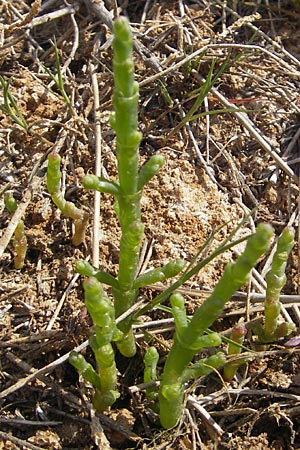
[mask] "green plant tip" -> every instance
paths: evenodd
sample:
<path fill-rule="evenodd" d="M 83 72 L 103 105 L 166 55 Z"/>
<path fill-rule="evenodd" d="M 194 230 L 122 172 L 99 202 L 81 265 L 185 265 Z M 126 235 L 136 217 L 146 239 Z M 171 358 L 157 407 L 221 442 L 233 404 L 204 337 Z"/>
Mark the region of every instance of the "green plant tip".
<path fill-rule="evenodd" d="M 14 197 L 12 192 L 6 192 L 4 196 L 4 202 L 6 209 L 10 212 L 14 212 L 17 208 L 17 203 L 15 198 Z"/>

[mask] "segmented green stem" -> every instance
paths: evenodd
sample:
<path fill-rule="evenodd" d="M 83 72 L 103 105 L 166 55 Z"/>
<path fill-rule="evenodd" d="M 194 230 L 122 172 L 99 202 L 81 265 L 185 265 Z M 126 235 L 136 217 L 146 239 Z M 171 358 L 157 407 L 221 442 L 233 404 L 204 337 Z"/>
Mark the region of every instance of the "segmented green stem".
<path fill-rule="evenodd" d="M 209 358 L 204 358 L 198 361 L 191 366 L 184 370 L 182 377 L 182 382 L 186 382 L 197 378 L 202 376 L 206 376 L 210 374 L 215 369 L 217 369 L 224 365 L 226 361 L 226 355 L 222 352 L 218 352 L 213 355 L 208 357 Z"/>
<path fill-rule="evenodd" d="M 116 133 L 118 173 L 120 192 L 117 198 L 118 204 L 118 213 L 122 234 L 120 244 L 118 281 L 120 289 L 113 289 L 117 317 L 127 310 L 137 297 L 137 290 L 133 287 L 137 272 L 140 246 L 143 238 L 144 227 L 141 221 L 141 210 L 140 203 L 141 193 L 138 189 L 139 157 L 139 146 L 142 136 L 138 129 L 138 85 L 134 78 L 134 66 L 132 54 L 133 40 L 127 18 L 122 17 L 114 22 L 114 37 L 113 41 L 114 55 L 113 62 L 115 87 L 113 100 L 114 112 L 111 118 L 111 124 Z M 118 325 L 127 338 L 117 346 L 125 356 L 134 356 L 136 349 L 129 318 Z"/>
<path fill-rule="evenodd" d="M 100 177 L 89 175 L 84 178 L 83 183 L 85 187 L 112 194 L 115 198 L 117 215 L 120 223 L 121 233 L 118 276 L 117 281 L 107 280 L 111 286 L 115 302 L 116 317 L 120 316 L 132 306 L 137 297 L 138 289 L 151 281 L 156 282 L 167 278 L 171 272 L 175 274 L 181 270 L 178 262 L 166 266 L 166 267 L 141 276 L 136 281 L 139 258 L 139 254 L 144 232 L 144 228 L 141 218 L 141 197 L 143 188 L 165 163 L 162 155 L 154 155 L 139 170 L 139 145 L 143 136 L 138 130 L 138 103 L 139 97 L 138 84 L 134 79 L 133 40 L 128 20 L 124 17 L 119 17 L 114 24 L 114 36 L 113 43 L 114 55 L 113 59 L 114 79 L 114 92 L 113 101 L 114 111 L 111 116 L 111 124 L 116 134 L 116 148 L 118 167 L 118 182 L 111 182 Z M 132 357 L 136 351 L 135 342 L 131 326 L 131 316 L 120 322 L 118 326 L 125 336 L 117 345 L 123 356 Z M 104 280 L 103 273 L 97 272 L 97 279 Z"/>
<path fill-rule="evenodd" d="M 99 376 L 96 372 L 92 365 L 85 360 L 84 356 L 74 351 L 73 350 L 70 354 L 69 359 L 70 364 L 74 366 L 83 377 L 86 381 L 90 382 L 94 387 L 96 389 L 102 390 L 101 389 L 101 384 Z"/>
<path fill-rule="evenodd" d="M 154 347 L 150 347 L 146 352 L 144 358 L 144 383 L 148 383 L 154 381 L 156 381 L 157 374 L 156 373 L 157 364 L 159 359 L 159 355 L 157 349 Z M 155 387 L 150 387 L 146 389 L 146 395 L 149 401 L 154 400 L 157 395 Z"/>
<path fill-rule="evenodd" d="M 73 245 L 77 246 L 84 242 L 86 229 L 89 217 L 88 213 L 83 210 L 76 207 L 74 203 L 66 201 L 60 189 L 61 179 L 61 174 L 60 167 L 61 159 L 59 154 L 55 152 L 51 152 L 48 157 L 47 180 L 47 188 L 53 201 L 62 214 L 69 218 L 73 219 L 74 229 L 72 240 Z"/>
<path fill-rule="evenodd" d="M 241 344 L 243 344 L 245 337 L 247 333 L 247 329 L 243 323 L 239 323 L 234 326 L 231 332 L 230 337 L 231 342 L 229 342 L 228 347 L 227 353 L 229 356 L 233 355 L 237 355 L 241 353 Z M 246 360 L 232 360 L 225 364 L 224 369 L 224 380 L 228 381 L 232 380 L 236 373 L 238 369 Z"/>
<path fill-rule="evenodd" d="M 172 277 L 176 276 L 179 272 L 183 270 L 185 264 L 183 260 L 179 260 L 169 262 L 163 267 L 151 270 L 143 274 L 136 279 L 134 283 L 134 288 L 136 289 L 165 280 Z"/>
<path fill-rule="evenodd" d="M 278 318 L 280 314 L 280 293 L 286 281 L 285 271 L 288 258 L 294 244 L 294 229 L 290 227 L 286 227 L 278 239 L 276 251 L 273 257 L 271 268 L 266 277 L 267 286 L 265 304 L 264 303 L 265 322 L 263 330 L 263 341 L 265 342 L 272 341 L 276 336 L 276 332 L 278 325 Z"/>
<path fill-rule="evenodd" d="M 182 376 L 188 365 L 199 350 L 203 346 L 203 342 L 199 341 L 205 331 L 220 315 L 226 303 L 234 293 L 238 289 L 249 280 L 251 271 L 262 254 L 268 249 L 273 232 L 273 229 L 269 225 L 260 224 L 257 228 L 256 233 L 249 238 L 245 250 L 238 258 L 236 262 L 227 265 L 222 276 L 210 297 L 196 310 L 193 317 L 186 327 L 185 320 L 181 320 L 179 333 L 176 331 L 174 339 L 174 343 L 167 358 L 160 385 L 159 399 L 160 405 L 160 419 L 163 427 L 168 428 L 175 426 L 181 415 L 184 391 L 184 385 Z"/>
<path fill-rule="evenodd" d="M 111 342 L 122 338 L 122 334 L 115 324 L 114 308 L 112 303 L 104 292 L 101 283 L 97 281 L 94 277 L 90 277 L 83 283 L 85 298 L 85 304 L 95 326 L 95 333 L 89 340 L 90 345 L 94 353 L 97 365 L 97 372 L 86 362 L 82 356 L 75 357 L 74 351 L 69 362 L 77 368 L 84 378 L 91 382 L 95 388 L 95 393 L 93 401 L 94 405 L 97 410 L 102 411 L 111 406 L 119 395 L 116 389 L 117 375 L 113 349 Z"/>
<path fill-rule="evenodd" d="M 80 274 L 89 277 L 93 276 L 94 277 L 100 282 L 113 287 L 118 288 L 118 280 L 108 273 L 97 269 L 95 268 L 85 260 L 78 260 L 76 263 L 76 271 Z"/>

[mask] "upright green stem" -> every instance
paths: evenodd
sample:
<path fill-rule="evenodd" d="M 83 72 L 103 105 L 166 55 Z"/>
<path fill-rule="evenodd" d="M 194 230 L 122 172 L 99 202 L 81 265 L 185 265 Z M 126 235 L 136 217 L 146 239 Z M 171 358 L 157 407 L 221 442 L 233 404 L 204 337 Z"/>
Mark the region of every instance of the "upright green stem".
<path fill-rule="evenodd" d="M 228 347 L 227 353 L 229 356 L 241 354 L 241 346 L 247 333 L 247 329 L 243 323 L 237 323 L 233 328 L 231 332 L 230 337 L 231 342 L 229 342 Z M 227 381 L 232 380 L 236 373 L 239 367 L 244 364 L 245 360 L 237 359 L 239 360 L 232 360 L 226 363 L 224 367 L 223 377 Z"/>
<path fill-rule="evenodd" d="M 150 347 L 144 356 L 144 383 L 148 383 L 154 381 L 156 381 L 156 369 L 159 358 L 159 354 L 155 347 Z M 155 399 L 157 395 L 157 393 L 155 389 L 155 387 L 148 387 L 146 390 L 146 395 L 149 401 Z"/>
<path fill-rule="evenodd" d="M 159 399 L 160 405 L 160 416 L 162 427 L 169 428 L 175 426 L 181 414 L 184 392 L 184 380 L 183 375 L 188 365 L 192 360 L 195 354 L 202 348 L 204 343 L 202 335 L 220 315 L 226 303 L 234 293 L 238 289 L 249 280 L 251 271 L 262 254 L 268 249 L 273 232 L 272 227 L 260 223 L 255 234 L 249 238 L 245 250 L 238 258 L 236 262 L 227 265 L 222 276 L 210 297 L 197 309 L 191 321 L 187 324 L 181 307 L 178 303 L 178 296 L 174 299 L 176 300 L 175 321 L 177 326 L 173 345 L 167 358 L 160 385 Z"/>
<path fill-rule="evenodd" d="M 83 284 L 85 296 L 85 305 L 92 318 L 95 328 L 95 333 L 89 340 L 90 345 L 94 353 L 97 365 L 97 372 L 91 365 L 85 361 L 84 357 L 74 352 L 70 355 L 70 362 L 82 375 L 86 380 L 92 383 L 95 389 L 95 394 L 93 400 L 93 404 L 97 410 L 102 411 L 110 407 L 119 396 L 118 392 L 116 391 L 117 375 L 113 348 L 111 342 L 122 338 L 121 333 L 116 326 L 115 321 L 114 308 L 112 303 L 104 292 L 101 284 L 93 277 L 89 277 Z"/>
<path fill-rule="evenodd" d="M 22 269 L 24 265 L 25 258 L 27 250 L 27 239 L 24 228 L 24 223 L 21 219 L 17 225 L 14 234 L 13 244 L 15 252 L 14 259 L 14 267 L 17 269 Z"/>
<path fill-rule="evenodd" d="M 117 215 L 120 223 L 121 233 L 118 278 L 114 280 L 105 278 L 112 287 L 112 293 L 114 298 L 116 317 L 120 316 L 130 308 L 136 300 L 139 288 L 145 285 L 150 280 L 156 282 L 179 273 L 183 266 L 181 262 L 176 261 L 159 270 L 152 271 L 147 275 L 137 278 L 137 273 L 140 249 L 144 234 L 144 228 L 141 218 L 141 197 L 144 186 L 157 173 L 164 163 L 164 158 L 160 155 L 154 155 L 139 169 L 139 145 L 143 136 L 138 130 L 138 107 L 139 95 L 138 84 L 134 79 L 133 40 L 128 20 L 124 17 L 119 17 L 114 24 L 114 34 L 113 45 L 114 92 L 113 101 L 114 111 L 111 116 L 111 124 L 116 134 L 116 148 L 118 167 L 118 181 L 113 182 L 91 175 L 86 176 L 83 181 L 85 187 L 112 194 L 115 198 Z M 136 347 L 131 325 L 132 319 L 130 315 L 117 325 L 125 337 L 116 343 L 120 351 L 124 356 L 131 357 L 135 355 Z M 103 273 L 98 272 L 96 276 L 100 281 L 104 280 Z"/>
<path fill-rule="evenodd" d="M 15 269 L 22 269 L 24 265 L 27 248 L 27 238 L 25 232 L 24 224 L 23 220 L 19 220 L 15 229 L 14 234 L 13 241 L 14 253 L 15 251 L 14 258 L 14 265 Z M 17 203 L 14 197 L 12 192 L 7 192 L 4 196 L 4 202 L 6 209 L 10 212 L 16 211 L 17 207 Z"/>
<path fill-rule="evenodd" d="M 280 293 L 286 281 L 285 271 L 287 263 L 288 257 L 294 245 L 294 228 L 286 227 L 278 239 L 276 251 L 274 255 L 270 271 L 266 275 L 267 288 L 266 293 L 266 298 L 264 306 L 265 308 L 265 322 L 262 335 L 260 338 L 265 342 L 269 342 L 277 338 L 278 319 L 281 307 L 280 304 Z M 287 327 L 287 335 L 291 332 L 292 328 Z"/>
<path fill-rule="evenodd" d="M 113 62 L 115 87 L 113 100 L 114 112 L 111 118 L 111 124 L 116 133 L 116 146 L 118 165 L 119 186 L 118 205 L 118 213 L 122 234 L 120 244 L 118 281 L 120 285 L 118 289 L 113 288 L 113 293 L 115 300 L 115 308 L 117 317 L 129 309 L 137 295 L 137 290 L 133 287 L 137 272 L 140 247 L 143 237 L 144 228 L 141 219 L 141 208 L 140 204 L 141 192 L 138 188 L 139 162 L 139 146 L 142 136 L 138 129 L 138 102 L 139 96 L 137 83 L 134 79 L 134 66 L 132 54 L 133 46 L 133 40 L 127 18 L 121 17 L 114 23 L 114 38 L 113 42 L 114 54 Z M 136 349 L 129 318 L 118 325 L 125 335 L 125 339 L 117 344 L 120 350 L 127 357 L 134 356 Z"/>

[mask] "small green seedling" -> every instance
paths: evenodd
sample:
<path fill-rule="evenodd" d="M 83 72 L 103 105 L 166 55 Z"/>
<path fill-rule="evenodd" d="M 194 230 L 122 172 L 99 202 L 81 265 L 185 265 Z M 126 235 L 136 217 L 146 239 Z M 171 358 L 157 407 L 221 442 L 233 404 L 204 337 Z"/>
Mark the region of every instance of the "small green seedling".
<path fill-rule="evenodd" d="M 5 207 L 9 212 L 13 212 L 16 211 L 17 207 L 17 202 L 15 198 L 14 197 L 13 193 L 9 191 L 4 194 L 4 203 Z"/>
<path fill-rule="evenodd" d="M 5 113 L 11 117 L 11 119 L 27 132 L 29 127 L 20 110 L 14 97 L 9 89 L 10 80 L 6 81 L 0 74 L 0 83 L 2 87 L 3 93 L 3 100 L 4 104 L 0 105 L 0 109 Z"/>
<path fill-rule="evenodd" d="M 43 68 L 47 73 L 55 84 L 63 99 L 65 103 L 68 107 L 70 112 L 73 114 L 74 112 L 73 106 L 71 101 L 65 89 L 64 84 L 63 78 L 57 46 L 55 38 L 54 38 L 53 42 L 52 42 L 54 50 L 55 62 L 56 70 L 57 74 L 56 75 L 51 72 L 51 70 L 46 67 L 47 66 L 42 65 Z"/>
<path fill-rule="evenodd" d="M 144 356 L 144 383 L 148 383 L 155 382 L 157 379 L 157 372 L 156 372 L 158 360 L 159 360 L 159 354 L 156 348 L 152 346 L 147 351 Z M 152 401 L 157 399 L 157 393 L 155 387 L 150 387 L 146 389 L 146 395 L 149 401 Z"/>
<path fill-rule="evenodd" d="M 13 241 L 12 241 L 14 249 L 14 265 L 15 269 L 21 269 L 23 268 L 27 251 L 27 239 L 24 227 L 24 223 L 21 219 L 17 224 L 14 233 Z M 7 192 L 4 196 L 4 202 L 6 209 L 10 212 L 16 211 L 17 207 L 17 203 L 14 197 L 12 192 Z"/>

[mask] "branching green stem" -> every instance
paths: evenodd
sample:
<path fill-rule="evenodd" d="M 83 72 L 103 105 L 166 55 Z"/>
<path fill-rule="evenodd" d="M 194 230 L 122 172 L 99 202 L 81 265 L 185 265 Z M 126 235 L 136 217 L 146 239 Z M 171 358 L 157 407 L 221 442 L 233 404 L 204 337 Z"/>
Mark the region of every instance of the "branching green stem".
<path fill-rule="evenodd" d="M 94 277 L 100 282 L 113 287 L 118 288 L 118 280 L 108 273 L 97 269 L 95 268 L 85 260 L 78 260 L 76 263 L 76 271 L 80 274 L 89 277 L 93 276 Z"/>
<path fill-rule="evenodd" d="M 175 311 L 175 320 L 179 326 L 179 333 L 177 329 L 174 338 L 174 342 L 166 361 L 160 385 L 159 399 L 160 405 L 160 417 L 162 426 L 166 428 L 171 428 L 175 426 L 181 414 L 184 392 L 184 382 L 183 375 L 189 364 L 195 355 L 203 345 L 200 339 L 205 331 L 220 315 L 226 303 L 234 293 L 238 289 L 248 281 L 251 271 L 262 254 L 268 249 L 273 232 L 272 228 L 268 225 L 260 224 L 257 228 L 256 233 L 249 238 L 244 252 L 238 257 L 237 261 L 226 266 L 224 273 L 211 295 L 196 311 L 190 322 L 187 324 L 181 310 L 183 308 L 179 305 L 180 314 L 178 315 L 173 308 L 173 315 Z M 178 309 L 178 296 L 176 299 L 176 306 Z"/>
<path fill-rule="evenodd" d="M 134 288 L 136 289 L 168 279 L 173 277 L 183 270 L 185 264 L 183 260 L 177 259 L 179 260 L 169 262 L 163 267 L 151 270 L 141 275 L 135 280 L 134 284 Z"/>
<path fill-rule="evenodd" d="M 139 98 L 138 85 L 134 79 L 133 42 L 128 20 L 121 16 L 114 24 L 114 35 L 113 44 L 114 54 L 113 63 L 115 83 L 113 101 L 114 111 L 111 117 L 111 124 L 116 134 L 116 147 L 118 166 L 118 182 L 111 182 L 102 178 L 91 175 L 86 176 L 83 181 L 84 186 L 111 194 L 115 197 L 121 230 L 118 277 L 116 282 L 112 280 L 107 280 L 112 287 L 112 292 L 114 297 L 116 317 L 127 311 L 136 300 L 139 287 L 144 286 L 145 281 L 150 275 L 141 277 L 136 281 L 140 249 L 144 234 L 144 228 L 141 218 L 141 196 L 143 187 L 158 171 L 164 163 L 164 158 L 159 155 L 155 155 L 139 170 L 139 146 L 142 136 L 138 129 L 138 102 Z M 131 325 L 132 318 L 128 318 L 120 322 L 118 326 L 125 336 L 117 345 L 123 355 L 129 357 L 135 354 L 136 348 Z M 157 280 L 167 278 L 164 274 L 157 272 L 151 274 Z M 103 273 L 97 272 L 97 279 L 104 281 Z M 165 269 L 168 273 L 169 266 Z"/>
<path fill-rule="evenodd" d="M 64 196 L 60 189 L 61 179 L 61 174 L 60 167 L 61 159 L 59 154 L 55 152 L 51 152 L 48 157 L 47 180 L 47 187 L 53 201 L 62 214 L 69 218 L 73 219 L 74 229 L 72 240 L 73 245 L 77 246 L 84 242 L 86 229 L 89 217 L 88 213 L 83 210 L 76 207 L 74 203 L 65 200 Z"/>

